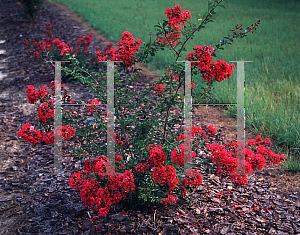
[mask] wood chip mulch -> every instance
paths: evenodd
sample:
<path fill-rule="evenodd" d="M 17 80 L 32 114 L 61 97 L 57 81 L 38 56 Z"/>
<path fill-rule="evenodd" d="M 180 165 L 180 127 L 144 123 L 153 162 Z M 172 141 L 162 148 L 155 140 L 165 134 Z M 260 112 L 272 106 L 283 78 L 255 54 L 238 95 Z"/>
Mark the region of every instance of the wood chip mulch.
<path fill-rule="evenodd" d="M 0 54 L 0 67 L 4 66 L 1 71 L 8 74 L 0 83 L 0 163 L 0 234 L 7 234 L 250 234 L 300 234 L 299 173 L 288 173 L 277 167 L 270 167 L 263 171 L 257 171 L 250 177 L 246 188 L 235 185 L 228 179 L 223 179 L 207 173 L 201 169 L 203 181 L 201 186 L 190 194 L 195 199 L 189 204 L 182 200 L 171 206 L 164 206 L 156 208 L 136 208 L 124 201 L 112 207 L 107 218 L 91 220 L 92 216 L 97 215 L 93 209 L 84 207 L 78 193 L 68 185 L 69 175 L 82 168 L 82 162 L 75 158 L 63 157 L 64 171 L 65 175 L 57 176 L 50 174 L 53 169 L 53 146 L 40 144 L 35 146 L 17 137 L 17 131 L 23 127 L 26 122 L 36 125 L 38 120 L 35 106 L 28 103 L 25 91 L 28 85 L 33 85 L 38 88 L 51 82 L 54 77 L 54 73 L 50 65 L 28 54 L 21 42 L 25 39 L 33 39 L 40 40 L 44 38 L 46 22 L 50 22 L 55 29 L 54 35 L 63 41 L 74 43 L 74 40 L 92 32 L 85 25 L 77 21 L 57 4 L 45 1 L 42 8 L 37 17 L 37 23 L 28 23 L 19 18 L 17 11 L 17 3 L 12 0 L 0 0 L 0 40 L 6 40 L 0 46 L 0 50 L 5 50 L 6 54 Z M 75 101 L 83 100 L 90 102 L 93 96 L 84 85 L 65 81 L 64 83 Z M 106 46 L 106 42 L 97 39 L 92 41 L 91 50 L 101 49 Z M 219 134 L 209 140 L 224 139 L 226 131 L 219 126 L 217 130 Z M 147 78 L 144 74 L 137 82 L 138 89 L 142 89 Z M 195 115 L 195 120 L 199 125 L 203 120 Z M 223 192 L 222 196 L 217 196 L 219 192 Z M 200 151 L 196 157 L 201 157 Z"/>

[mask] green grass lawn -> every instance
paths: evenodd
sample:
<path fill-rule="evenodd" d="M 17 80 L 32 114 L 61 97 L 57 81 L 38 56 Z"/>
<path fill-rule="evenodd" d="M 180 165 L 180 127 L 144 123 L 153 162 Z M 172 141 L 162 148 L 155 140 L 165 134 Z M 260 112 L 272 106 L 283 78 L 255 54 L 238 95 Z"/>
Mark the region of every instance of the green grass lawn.
<path fill-rule="evenodd" d="M 245 102 L 246 126 L 262 136 L 270 138 L 275 145 L 276 153 L 284 153 L 298 157 L 300 153 L 300 71 L 298 65 L 300 57 L 298 53 L 300 33 L 299 29 L 300 21 L 300 2 L 296 0 L 255 0 L 251 1 L 237 0 L 229 0 L 223 4 L 226 8 L 216 8 L 216 20 L 212 23 L 207 24 L 205 28 L 196 33 L 196 37 L 185 45 L 187 50 L 179 60 L 185 60 L 186 54 L 191 52 L 194 46 L 212 45 L 214 47 L 223 37 L 228 35 L 237 23 L 242 24 L 244 29 L 261 19 L 261 23 L 258 30 L 241 39 L 236 39 L 232 45 L 227 45 L 224 51 L 218 50 L 217 55 L 213 60 L 221 59 L 226 61 L 237 60 L 250 60 L 254 63 L 245 63 Z M 55 0 L 67 5 L 71 10 L 75 11 L 93 27 L 105 36 L 109 37 L 115 43 L 120 40 L 122 32 L 129 31 L 136 37 L 147 43 L 149 39 L 149 32 L 154 37 L 154 25 L 166 19 L 165 8 L 174 8 L 174 1 L 166 0 L 162 1 L 152 0 L 116 0 L 112 1 L 102 0 Z M 236 71 L 230 80 L 215 84 L 214 96 L 219 103 L 236 103 Z M 198 19 L 207 12 L 207 0 L 182 0 L 176 3 L 181 5 L 181 10 L 190 10 L 192 17 L 191 22 L 199 23 Z M 166 50 L 158 53 L 148 64 L 149 68 L 164 73 L 166 64 L 174 61 L 174 54 Z M 197 90 L 201 81 L 200 77 L 192 77 L 196 81 L 195 86 Z M 236 108 L 230 108 L 228 115 L 232 115 L 236 112 Z M 191 96 L 198 96 L 196 91 Z"/>

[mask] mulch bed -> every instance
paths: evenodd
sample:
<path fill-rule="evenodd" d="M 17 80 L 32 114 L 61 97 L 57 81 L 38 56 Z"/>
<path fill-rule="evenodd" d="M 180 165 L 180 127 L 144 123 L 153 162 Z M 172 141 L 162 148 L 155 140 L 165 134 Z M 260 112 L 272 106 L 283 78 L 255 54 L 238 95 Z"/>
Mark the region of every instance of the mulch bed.
<path fill-rule="evenodd" d="M 38 121 L 36 107 L 28 104 L 25 90 L 29 84 L 39 88 L 50 83 L 55 76 L 50 65 L 28 54 L 21 42 L 25 39 L 33 39 L 40 40 L 44 38 L 46 22 L 51 22 L 55 30 L 54 35 L 64 41 L 73 43 L 75 39 L 90 33 L 90 31 L 59 8 L 56 4 L 46 1 L 38 15 L 37 23 L 28 23 L 18 18 L 16 2 L 12 0 L 0 0 L 0 40 L 6 40 L 0 47 L 6 54 L 0 56 L 0 61 L 6 61 L 6 68 L 1 70 L 9 74 L 0 83 L 0 129 L 0 160 L 1 164 L 0 175 L 0 220 L 1 234 L 300 234 L 299 198 L 300 194 L 299 185 L 299 173 L 287 173 L 277 167 L 270 167 L 263 171 L 257 171 L 250 177 L 246 188 L 235 185 L 228 179 L 220 179 L 213 175 L 205 173 L 201 168 L 203 181 L 201 186 L 191 193 L 195 199 L 189 204 L 182 200 L 171 206 L 164 206 L 157 208 L 135 208 L 128 204 L 126 200 L 112 207 L 107 218 L 91 221 L 92 216 L 96 214 L 93 209 L 84 207 L 78 193 L 68 185 L 68 175 L 82 168 L 82 162 L 75 158 L 63 157 L 63 163 L 65 168 L 64 175 L 59 176 L 51 175 L 54 160 L 52 146 L 40 144 L 35 146 L 23 140 L 17 139 L 17 131 L 23 127 L 26 122 L 36 125 Z M 76 84 L 66 81 L 64 83 L 75 101 L 83 100 L 90 102 L 94 95 L 88 93 L 88 88 L 81 84 Z M 92 39 L 91 51 L 104 48 L 107 42 Z M 138 89 L 142 89 L 147 78 L 143 74 L 137 82 Z M 216 138 L 224 139 L 225 134 L 221 127 Z M 220 197 L 216 197 L 219 192 L 225 193 Z M 201 122 L 200 118 L 196 116 L 197 123 Z"/>

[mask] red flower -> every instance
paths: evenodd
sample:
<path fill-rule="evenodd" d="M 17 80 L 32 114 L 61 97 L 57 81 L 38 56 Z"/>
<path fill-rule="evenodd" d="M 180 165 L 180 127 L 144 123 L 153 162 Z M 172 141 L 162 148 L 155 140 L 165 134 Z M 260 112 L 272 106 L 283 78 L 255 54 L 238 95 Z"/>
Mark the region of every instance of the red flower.
<path fill-rule="evenodd" d="M 122 34 L 121 40 L 115 45 L 119 47 L 120 48 L 116 49 L 112 48 L 112 44 L 108 44 L 105 49 L 106 51 L 106 55 L 102 54 L 100 50 L 96 52 L 96 56 L 98 60 L 98 62 L 109 60 L 116 61 L 123 61 L 123 62 L 127 67 L 131 67 L 133 62 L 134 57 L 134 53 L 138 52 L 142 43 L 142 41 L 141 40 L 137 38 L 135 39 L 130 32 L 126 31 Z"/>
<path fill-rule="evenodd" d="M 151 86 L 155 88 L 153 89 L 158 92 L 158 94 L 162 95 L 162 90 L 163 92 L 164 85 L 160 84 L 158 84 L 154 86 Z"/>
<path fill-rule="evenodd" d="M 34 90 L 34 86 L 33 85 L 29 85 L 27 89 L 26 90 L 27 95 L 28 99 L 28 101 L 30 104 L 34 104 L 38 99 L 40 95 L 39 92 L 40 91 Z"/>
<path fill-rule="evenodd" d="M 200 61 L 195 63 L 199 66 L 198 67 L 199 71 L 198 73 L 202 73 L 203 79 L 203 80 L 208 81 L 212 81 L 214 77 L 215 77 L 217 81 L 222 81 L 227 78 L 229 79 L 233 72 L 233 68 L 235 68 L 234 64 L 230 64 L 228 65 L 225 61 L 217 60 L 217 63 L 213 61 L 212 62 L 212 58 L 211 54 L 215 51 L 214 50 L 211 46 L 208 47 L 204 45 L 202 48 L 202 46 L 194 47 L 194 53 L 189 53 L 186 57 L 187 60 L 194 61 Z M 193 64 L 192 62 L 192 67 L 196 66 L 194 62 Z"/>
<path fill-rule="evenodd" d="M 235 65 L 233 64 L 228 65 L 226 61 L 222 61 L 218 59 L 217 62 L 218 63 L 212 62 L 213 77 L 214 76 L 219 82 L 225 80 L 226 78 L 229 79 L 233 72 L 233 68 L 235 68 Z"/>
<path fill-rule="evenodd" d="M 179 145 L 178 149 L 182 150 L 180 152 L 180 154 L 177 150 L 177 148 L 174 149 L 171 154 L 171 159 L 173 160 L 172 163 L 175 164 L 175 163 L 179 166 L 184 166 L 184 161 L 190 162 L 192 160 L 190 156 L 187 157 L 187 159 L 185 159 L 184 152 L 184 144 L 182 143 L 183 144 Z M 193 150 L 192 153 L 191 152 L 193 158 L 197 157 L 196 156 L 195 152 Z"/>
<path fill-rule="evenodd" d="M 88 53 L 89 51 L 88 47 L 90 46 L 91 42 L 91 40 L 92 34 L 88 34 L 90 35 L 83 36 L 82 38 L 78 38 L 76 44 L 76 51 L 79 52 L 81 51 L 81 47 L 83 44 L 83 53 Z"/>
<path fill-rule="evenodd" d="M 149 152 L 150 157 L 149 158 L 147 161 L 147 169 L 151 169 L 156 166 L 159 167 L 163 166 L 165 160 L 167 159 L 166 154 L 166 153 L 162 151 L 162 148 L 159 144 L 157 147 L 153 147 Z"/>
<path fill-rule="evenodd" d="M 161 202 L 162 204 L 165 203 L 165 205 L 170 204 L 171 206 L 172 202 L 176 203 L 177 199 L 177 197 L 173 196 L 175 195 L 169 194 L 167 198 L 163 199 Z"/>
<path fill-rule="evenodd" d="M 255 144 L 255 140 L 254 139 L 250 139 L 252 140 L 248 141 L 248 145 L 252 146 L 253 145 Z"/>
<path fill-rule="evenodd" d="M 31 124 L 27 123 L 26 123 L 23 128 L 18 131 L 18 135 L 19 139 L 21 137 L 25 140 L 26 140 L 35 145 L 36 143 L 40 143 L 42 141 L 43 137 L 43 133 L 42 133 L 38 130 L 34 130 L 34 128 L 32 128 Z"/>
<path fill-rule="evenodd" d="M 161 42 L 162 46 L 166 46 L 169 45 L 173 47 L 179 42 L 178 38 L 183 35 L 180 33 L 178 33 L 178 30 L 174 30 L 174 31 L 169 33 L 165 36 L 164 34 L 162 37 L 163 38 L 157 38 L 156 40 L 157 42 Z M 176 43 L 174 42 L 176 39 Z"/>
<path fill-rule="evenodd" d="M 215 128 L 211 125 L 209 125 L 208 128 L 208 130 L 212 132 L 214 134 L 216 134 L 216 128 Z"/>
<path fill-rule="evenodd" d="M 159 183 L 161 183 L 162 186 L 167 185 L 169 186 L 169 190 L 171 191 L 175 189 L 176 184 L 180 182 L 178 178 L 176 176 L 176 168 L 175 170 L 174 166 L 168 165 L 166 166 L 161 166 L 157 167 L 153 170 L 152 175 L 151 175 L 154 180 L 154 182 Z"/>
<path fill-rule="evenodd" d="M 88 109 L 88 111 L 93 111 L 95 106 L 96 108 L 99 104 L 100 103 L 96 100 L 98 99 L 94 99 L 93 101 L 92 99 L 91 105 L 89 104 L 87 105 Z"/>
<path fill-rule="evenodd" d="M 188 186 L 200 186 L 202 181 L 202 178 L 199 172 L 189 169 L 191 170 L 188 170 L 186 177 L 182 180 L 181 184 Z"/>
<path fill-rule="evenodd" d="M 86 159 L 85 164 L 84 173 L 78 172 L 72 175 L 69 181 L 70 186 L 80 191 L 80 196 L 85 206 L 96 206 L 96 210 L 99 212 L 98 216 L 102 218 L 102 217 L 106 216 L 112 204 L 118 203 L 121 199 L 126 197 L 127 194 L 135 189 L 134 181 L 132 172 L 127 170 L 122 174 L 103 174 L 99 175 L 101 181 L 95 181 L 95 177 L 89 176 L 92 174 L 106 173 L 106 166 L 110 166 L 110 162 L 107 161 L 107 157 L 103 156 L 103 157 L 98 156 L 98 158 L 92 161 Z M 122 157 L 117 155 L 116 159 L 120 160 Z"/>
<path fill-rule="evenodd" d="M 25 43 L 25 48 L 28 48 L 28 42 L 30 41 L 26 40 L 23 40 L 24 45 Z"/>
<path fill-rule="evenodd" d="M 175 28 L 181 30 L 182 30 L 182 28 L 179 24 L 181 23 L 184 27 L 187 20 L 187 18 L 191 19 L 191 16 L 189 11 L 188 10 L 182 11 L 181 8 L 181 3 L 180 5 L 176 5 L 176 3 L 174 3 L 175 8 L 173 9 L 167 8 L 164 14 L 168 14 L 166 18 L 170 18 L 169 19 L 168 23 L 171 28 Z"/>

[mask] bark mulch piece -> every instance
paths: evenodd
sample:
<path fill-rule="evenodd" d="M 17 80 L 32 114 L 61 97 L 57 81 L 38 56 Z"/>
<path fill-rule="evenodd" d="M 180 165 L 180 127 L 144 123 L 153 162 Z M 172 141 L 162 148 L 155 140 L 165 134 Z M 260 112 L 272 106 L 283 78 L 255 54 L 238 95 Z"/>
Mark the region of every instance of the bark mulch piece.
<path fill-rule="evenodd" d="M 1 71 L 8 74 L 0 83 L 0 147 L 0 220 L 1 234 L 300 234 L 299 173 L 284 172 L 280 167 L 269 167 L 262 171 L 257 171 L 250 177 L 246 188 L 234 185 L 229 179 L 221 179 L 200 169 L 203 179 L 202 185 L 189 194 L 195 198 L 190 205 L 180 199 L 175 205 L 149 209 L 145 208 L 138 209 L 124 201 L 112 207 L 107 218 L 90 221 L 95 214 L 93 209 L 84 207 L 78 193 L 68 186 L 69 175 L 82 168 L 82 161 L 71 157 L 63 157 L 64 175 L 59 176 L 51 175 L 54 159 L 52 146 L 40 144 L 35 146 L 17 138 L 17 131 L 23 127 L 26 122 L 36 125 L 38 121 L 36 107 L 28 103 L 25 90 L 29 84 L 38 88 L 51 82 L 55 75 L 50 65 L 28 54 L 21 42 L 25 39 L 33 39 L 40 40 L 44 38 L 46 22 L 51 22 L 55 30 L 53 35 L 66 42 L 73 42 L 77 38 L 93 32 L 91 50 L 103 49 L 108 43 L 62 5 L 45 1 L 35 23 L 27 23 L 18 17 L 16 1 L 0 0 L 0 40 L 6 40 L 0 46 L 0 50 L 6 50 L 5 54 L 0 56 L 0 63 L 7 65 Z M 201 107 L 198 112 L 195 107 L 193 119 L 194 126 L 198 126 L 211 124 L 217 127 L 218 134 L 209 141 L 234 139 L 234 119 L 226 119 L 221 115 L 221 111 L 212 107 Z M 66 88 L 76 101 L 91 101 L 93 96 L 84 85 L 65 81 Z M 136 83 L 139 89 L 152 80 L 158 79 L 149 72 L 142 75 Z M 246 140 L 253 138 L 253 134 L 247 132 Z M 203 157 L 203 153 L 199 152 L 197 157 Z M 223 192 L 222 196 L 217 196 L 218 192 Z"/>

